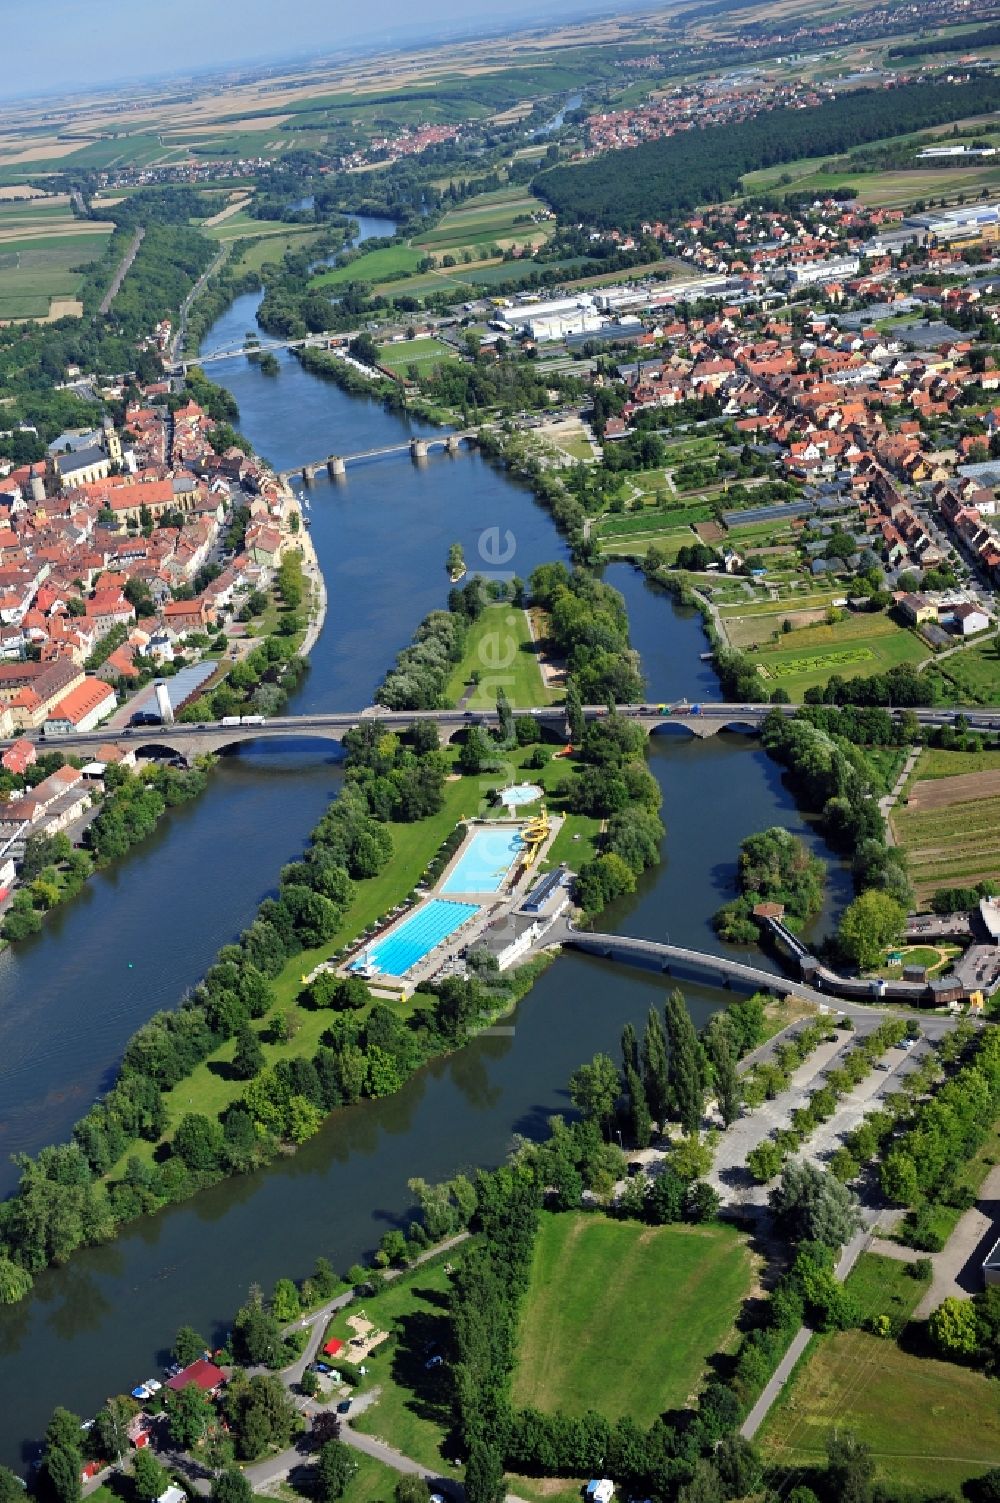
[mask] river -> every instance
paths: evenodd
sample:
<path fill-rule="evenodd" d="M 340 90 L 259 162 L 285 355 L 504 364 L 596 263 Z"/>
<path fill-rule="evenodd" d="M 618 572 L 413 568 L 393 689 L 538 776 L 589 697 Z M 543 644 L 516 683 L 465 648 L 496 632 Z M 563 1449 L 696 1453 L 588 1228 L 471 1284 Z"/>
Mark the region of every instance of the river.
<path fill-rule="evenodd" d="M 225 1327 L 252 1280 L 268 1288 L 281 1275 L 302 1276 L 321 1252 L 342 1269 L 366 1254 L 409 1208 L 408 1177 L 436 1178 L 503 1159 L 514 1133 L 542 1133 L 548 1115 L 568 1107 L 565 1083 L 573 1068 L 600 1048 L 614 1053 L 624 1021 L 640 1023 L 664 990 L 660 979 L 567 954 L 544 975 L 506 1027 L 421 1070 L 396 1097 L 336 1112 L 304 1149 L 253 1176 L 225 1182 L 185 1204 L 130 1226 L 114 1244 L 75 1255 L 67 1267 L 42 1274 L 29 1300 L 0 1312 L 0 1461 L 21 1465 L 57 1402 L 90 1415 L 105 1397 L 156 1371 L 178 1326 L 189 1321 L 211 1338 Z M 247 750 L 224 760 L 201 799 L 168 817 L 150 841 L 47 924 L 43 937 L 0 958 L 0 1034 L 4 1146 L 31 1148 L 62 1137 L 111 1072 L 128 1035 L 151 1012 L 174 1003 L 217 949 L 240 930 L 284 862 L 296 853 L 339 781 L 327 745 L 300 743 L 284 752 Z M 472 452 L 416 464 L 404 457 L 358 464 L 342 484 L 319 478 L 310 493 L 312 534 L 329 589 L 328 619 L 292 709 L 329 710 L 366 704 L 391 658 L 426 611 L 445 603 L 447 546 L 459 540 L 474 568 L 484 532 L 511 532 L 511 568 L 525 577 L 538 562 L 565 556 L 564 544 L 532 497 Z M 604 918 L 628 932 L 715 947 L 709 916 L 730 891 L 737 843 L 747 833 L 779 822 L 819 847 L 769 761 L 754 742 L 729 734 L 704 743 L 669 731 L 652 738 L 649 763 L 664 792 L 664 861 Z M 277 378 L 239 357 L 209 368 L 239 401 L 242 429 L 277 467 L 391 443 L 409 432 L 407 419 L 344 393 L 281 351 Z M 648 585 L 627 565 L 614 565 L 607 576 L 624 594 L 653 697 L 702 696 L 714 690 L 700 619 Z M 256 296 L 240 298 L 208 333 L 206 353 L 253 326 Z M 696 1024 L 725 1002 L 725 994 L 685 985 Z M 845 877 L 835 868 L 829 902 L 843 898 Z"/>

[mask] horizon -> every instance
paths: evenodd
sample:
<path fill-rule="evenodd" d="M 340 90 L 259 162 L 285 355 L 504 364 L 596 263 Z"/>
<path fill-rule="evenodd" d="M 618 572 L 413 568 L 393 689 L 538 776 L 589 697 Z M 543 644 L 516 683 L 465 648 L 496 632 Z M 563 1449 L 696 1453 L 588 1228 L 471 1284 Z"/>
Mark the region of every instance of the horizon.
<path fill-rule="evenodd" d="M 419 50 L 438 42 L 472 40 L 502 31 L 505 25 L 521 30 L 566 24 L 624 11 L 641 12 L 654 8 L 657 0 L 547 0 L 540 12 L 531 0 L 496 0 L 487 17 L 470 17 L 464 0 L 428 0 L 421 18 L 414 22 L 407 0 L 372 0 L 354 31 L 344 31 L 344 17 L 333 15 L 322 0 L 291 0 L 282 15 L 280 45 L 269 51 L 269 37 L 274 28 L 273 0 L 245 0 L 240 9 L 239 46 L 231 35 L 231 7 L 226 0 L 173 0 L 170 30 L 164 35 L 163 14 L 134 5 L 133 0 L 98 0 L 88 7 L 87 31 L 81 37 L 77 21 L 84 0 L 12 0 L 5 18 L 8 56 L 17 59 L 17 87 L 5 89 L 4 100 L 84 96 L 128 81 L 139 87 L 178 77 L 198 78 L 231 69 L 301 66 L 308 61 L 382 51 L 389 53 L 407 45 Z M 198 43 L 202 56 L 192 59 L 192 38 Z M 156 66 L 143 66 L 153 51 Z"/>

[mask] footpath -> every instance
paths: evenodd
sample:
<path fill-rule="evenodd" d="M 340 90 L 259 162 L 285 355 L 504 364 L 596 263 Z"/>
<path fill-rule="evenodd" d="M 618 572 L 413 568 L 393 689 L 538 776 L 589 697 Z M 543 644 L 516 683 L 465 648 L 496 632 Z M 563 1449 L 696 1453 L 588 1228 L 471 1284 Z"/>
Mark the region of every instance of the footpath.
<path fill-rule="evenodd" d="M 302 552 L 304 573 L 312 588 L 312 596 L 309 621 L 303 641 L 299 649 L 299 656 L 308 657 L 315 646 L 325 623 L 328 606 L 328 594 L 316 551 L 308 529 L 302 528 L 297 540 Z"/>

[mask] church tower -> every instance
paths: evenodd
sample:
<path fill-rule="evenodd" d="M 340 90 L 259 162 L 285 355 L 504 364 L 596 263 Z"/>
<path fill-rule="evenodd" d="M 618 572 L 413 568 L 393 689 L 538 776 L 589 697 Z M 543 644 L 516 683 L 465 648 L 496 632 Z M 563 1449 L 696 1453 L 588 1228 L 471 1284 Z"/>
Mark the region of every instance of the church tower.
<path fill-rule="evenodd" d="M 107 417 L 103 421 L 104 445 L 107 454 L 112 464 L 122 465 L 122 451 L 119 437 L 111 419 Z"/>

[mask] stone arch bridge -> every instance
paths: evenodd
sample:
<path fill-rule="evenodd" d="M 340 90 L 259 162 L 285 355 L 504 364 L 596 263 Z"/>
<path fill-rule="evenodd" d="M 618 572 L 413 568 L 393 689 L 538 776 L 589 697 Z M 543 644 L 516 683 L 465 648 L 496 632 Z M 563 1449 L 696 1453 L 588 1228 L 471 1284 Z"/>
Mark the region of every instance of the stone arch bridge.
<path fill-rule="evenodd" d="M 46 750 L 57 749 L 85 756 L 94 755 L 99 747 L 111 744 L 140 753 L 159 752 L 187 761 L 252 742 L 311 738 L 340 743 L 347 731 L 371 719 L 389 730 L 403 731 L 420 719 L 437 723 L 443 744 L 475 725 L 493 728 L 499 723 L 496 711 L 451 709 L 398 712 L 371 705 L 362 710 L 265 718 L 253 716 L 193 724 L 177 722 L 162 726 L 111 728 L 36 739 Z M 788 715 L 795 714 L 796 706 L 738 705 L 716 702 L 696 704 L 618 706 L 617 713 L 640 724 L 647 733 L 675 727 L 703 741 L 723 731 L 757 734 L 765 717 L 775 708 Z M 937 725 L 951 722 L 956 714 L 966 713 L 976 729 L 1000 730 L 1000 714 L 950 709 L 920 709 L 915 712 L 922 724 Z M 563 706 L 544 708 L 512 709 L 515 716 L 530 717 L 555 738 L 568 738 L 569 731 Z M 586 720 L 605 719 L 609 712 L 606 706 L 584 706 Z"/>

